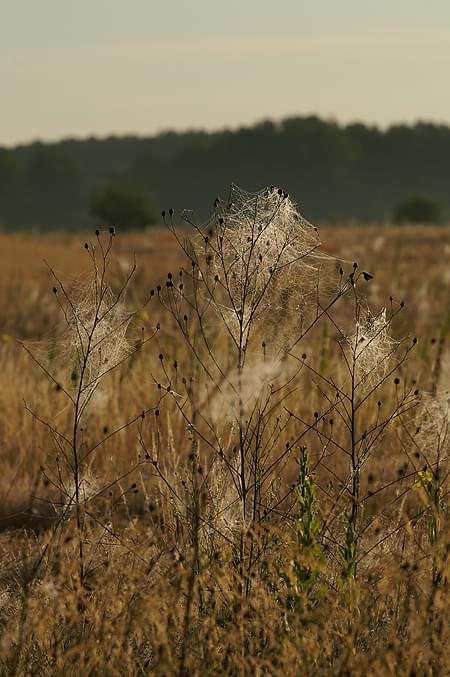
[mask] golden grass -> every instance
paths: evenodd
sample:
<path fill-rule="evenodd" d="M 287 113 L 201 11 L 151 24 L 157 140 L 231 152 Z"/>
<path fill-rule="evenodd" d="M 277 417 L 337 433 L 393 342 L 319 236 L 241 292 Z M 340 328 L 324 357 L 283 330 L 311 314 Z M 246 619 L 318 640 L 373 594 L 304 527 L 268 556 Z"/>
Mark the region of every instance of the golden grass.
<path fill-rule="evenodd" d="M 363 555 L 356 576 L 343 575 L 346 522 L 351 502 L 322 540 L 306 545 L 301 503 L 281 500 L 297 477 L 300 446 L 306 444 L 312 459 L 320 457 L 324 439 L 314 426 L 290 451 L 289 462 L 271 482 L 264 500 L 270 515 L 243 531 L 230 478 L 204 440 L 212 441 L 231 457 L 235 433 L 226 412 L 227 399 L 206 397 L 199 385 L 185 411 L 166 386 L 179 393 L 191 383 L 203 385 L 202 371 L 189 353 L 173 319 L 155 295 L 133 322 L 129 337 L 150 336 L 160 322 L 156 337 L 106 378 L 101 393 L 83 423 L 82 448 L 87 449 L 106 438 L 84 469 L 84 491 L 91 498 L 83 532 L 86 576 L 79 584 L 79 530 L 58 485 L 60 457 L 50 426 L 69 432 L 71 411 L 63 392 L 33 361 L 17 341 L 26 340 L 42 362 L 48 360 L 49 346 L 57 345 L 62 318 L 52 289 L 54 282 L 44 258 L 70 286 L 90 269 L 84 244 L 92 235 L 0 235 L 0 289 L 4 300 L 0 312 L 0 550 L 0 673 L 10 675 L 210 675 L 446 675 L 450 663 L 448 570 L 450 541 L 445 484 L 438 516 L 430 504 L 423 458 L 415 458 L 414 439 L 407 436 L 404 426 L 416 425 L 414 410 L 397 416 L 361 475 L 361 493 L 365 498 L 358 548 Z M 383 398 L 382 411 L 396 410 L 400 390 L 415 381 L 424 393 L 446 393 L 450 378 L 450 232 L 443 227 L 329 227 L 319 231 L 324 250 L 351 266 L 353 261 L 375 277 L 363 288 L 373 312 L 405 299 L 405 307 L 393 323 L 394 336 L 418 336 L 418 345 L 398 373 L 401 385 L 383 384 L 359 419 L 360 432 L 371 426 L 378 397 Z M 176 274 L 186 261 L 172 234 L 161 230 L 116 237 L 111 271 L 112 285 L 119 285 L 136 255 L 138 268 L 126 301 L 135 308 L 159 282 L 163 302 L 168 270 Z M 269 435 L 276 417 L 292 412 L 288 428 L 277 429 L 272 455 L 302 433 L 303 423 L 324 410 L 326 393 L 316 387 L 317 379 L 302 370 L 295 393 L 289 394 L 260 435 Z M 319 327 L 302 344 L 318 372 L 345 380 L 335 331 Z M 321 521 L 334 504 L 337 480 L 348 460 L 340 451 L 310 472 L 316 484 L 315 514 Z M 229 348 L 215 319 L 205 329 L 222 359 Z M 429 458 L 436 452 L 430 431 L 420 443 Z M 334 412 L 334 435 L 345 440 L 346 430 Z M 439 538 L 433 542 L 428 528 L 433 517 L 438 521 Z M 302 576 L 316 571 L 315 584 L 302 586 Z M 347 304 L 335 316 L 336 322 L 349 320 Z M 447 420 L 444 412 L 442 439 L 445 446 Z"/>

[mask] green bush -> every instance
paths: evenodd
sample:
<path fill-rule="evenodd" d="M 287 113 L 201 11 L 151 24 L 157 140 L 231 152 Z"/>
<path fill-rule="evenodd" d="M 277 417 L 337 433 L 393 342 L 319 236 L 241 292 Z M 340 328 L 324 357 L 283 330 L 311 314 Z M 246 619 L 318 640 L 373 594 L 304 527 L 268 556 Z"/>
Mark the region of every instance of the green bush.
<path fill-rule="evenodd" d="M 441 208 L 438 202 L 431 198 L 423 195 L 418 195 L 402 203 L 395 209 L 394 220 L 397 223 L 439 223 L 442 219 Z"/>
<path fill-rule="evenodd" d="M 91 213 L 105 225 L 118 227 L 123 230 L 141 229 L 156 222 L 156 218 L 153 210 L 145 194 L 114 183 L 110 182 L 93 195 L 91 202 Z"/>

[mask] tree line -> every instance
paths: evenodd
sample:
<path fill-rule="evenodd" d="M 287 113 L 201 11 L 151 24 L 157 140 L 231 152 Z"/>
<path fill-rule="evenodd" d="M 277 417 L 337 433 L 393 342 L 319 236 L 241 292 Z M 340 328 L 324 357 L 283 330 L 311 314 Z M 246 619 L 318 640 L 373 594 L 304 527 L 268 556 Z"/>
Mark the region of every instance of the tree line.
<path fill-rule="evenodd" d="M 364 221 L 413 220 L 416 212 L 424 220 L 450 220 L 450 126 L 419 122 L 414 125 L 396 125 L 384 130 L 358 123 L 346 125 L 312 116 L 287 118 L 279 122 L 266 121 L 249 127 L 210 133 L 202 131 L 166 132 L 150 138 L 129 137 L 90 138 L 83 140 L 67 139 L 57 143 L 34 143 L 9 149 L 0 147 L 0 227 L 6 230 L 29 229 L 85 229 L 104 221 L 118 221 L 114 225 L 131 228 L 159 222 L 162 209 L 172 207 L 177 218 L 183 208 L 192 209 L 199 222 L 209 215 L 216 195 L 225 196 L 231 181 L 251 191 L 272 184 L 280 185 L 294 197 L 306 218 L 320 222 Z"/>

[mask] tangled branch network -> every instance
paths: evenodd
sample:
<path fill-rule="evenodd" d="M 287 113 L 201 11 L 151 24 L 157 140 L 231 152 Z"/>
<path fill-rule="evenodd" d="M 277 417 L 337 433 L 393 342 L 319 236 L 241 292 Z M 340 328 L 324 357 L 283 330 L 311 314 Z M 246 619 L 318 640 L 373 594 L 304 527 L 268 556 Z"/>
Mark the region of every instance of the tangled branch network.
<path fill-rule="evenodd" d="M 282 310 L 289 298 L 295 298 L 298 307 L 302 306 L 302 300 L 317 287 L 320 261 L 330 258 L 319 251 L 320 244 L 317 229 L 302 216 L 288 194 L 281 189 L 272 186 L 256 193 L 247 192 L 232 184 L 228 201 L 216 200 L 214 214 L 206 226 L 207 231 L 215 234 L 214 238 L 208 240 L 206 248 L 202 237 L 195 246 L 197 257 L 206 254 L 210 271 L 226 290 L 221 309 L 230 325 L 238 323 L 245 334 L 256 317 Z"/>
<path fill-rule="evenodd" d="M 126 309 L 122 299 L 118 299 L 108 287 L 100 288 L 96 280 L 92 280 L 73 293 L 73 298 L 66 316 L 68 326 L 64 338 L 66 360 L 72 363 L 77 376 L 82 379 L 80 385 L 83 402 L 87 402 L 98 387 L 103 375 L 120 363 L 131 350 L 127 337 L 127 329 L 132 316 Z"/>

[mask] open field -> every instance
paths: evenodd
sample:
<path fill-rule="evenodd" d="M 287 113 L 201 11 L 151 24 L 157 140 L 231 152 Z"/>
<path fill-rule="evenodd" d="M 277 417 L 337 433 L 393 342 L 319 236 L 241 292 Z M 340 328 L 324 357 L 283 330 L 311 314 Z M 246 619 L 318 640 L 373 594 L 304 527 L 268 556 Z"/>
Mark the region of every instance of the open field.
<path fill-rule="evenodd" d="M 354 259 L 374 273 L 375 279 L 367 290 L 369 299 L 377 306 L 385 305 L 390 295 L 407 300 L 405 314 L 410 332 L 440 332 L 448 320 L 446 311 L 450 292 L 450 231 L 448 227 L 424 226 L 366 226 L 323 227 L 319 231 L 325 252 L 351 263 Z M 83 244 L 94 237 L 93 233 L 79 234 L 22 234 L 10 235 L 0 233 L 0 281 L 2 296 L 6 300 L 1 309 L 2 330 L 20 338 L 37 337 L 45 328 L 46 316 L 45 311 L 50 304 L 52 283 L 45 260 L 67 278 L 87 271 L 88 265 Z M 135 253 L 138 266 L 138 279 L 132 287 L 136 292 L 165 279 L 167 272 L 184 262 L 183 254 L 174 238 L 167 229 L 156 228 L 140 234 L 120 234 L 115 245 L 115 257 L 122 266 L 129 265 Z M 28 304 L 36 311 L 31 313 Z"/>
<path fill-rule="evenodd" d="M 205 241 L 185 230 L 179 237 L 195 237 L 186 253 L 168 229 L 121 235 L 0 235 L 0 550 L 0 674 L 10 675 L 220 675 L 446 675 L 450 664 L 448 575 L 450 540 L 448 516 L 450 341 L 450 228 L 351 226 L 320 229 L 320 247 L 306 228 L 301 240 L 278 241 L 268 221 L 264 248 L 253 231 L 212 231 Z M 135 256 L 137 269 L 126 286 Z"/>

